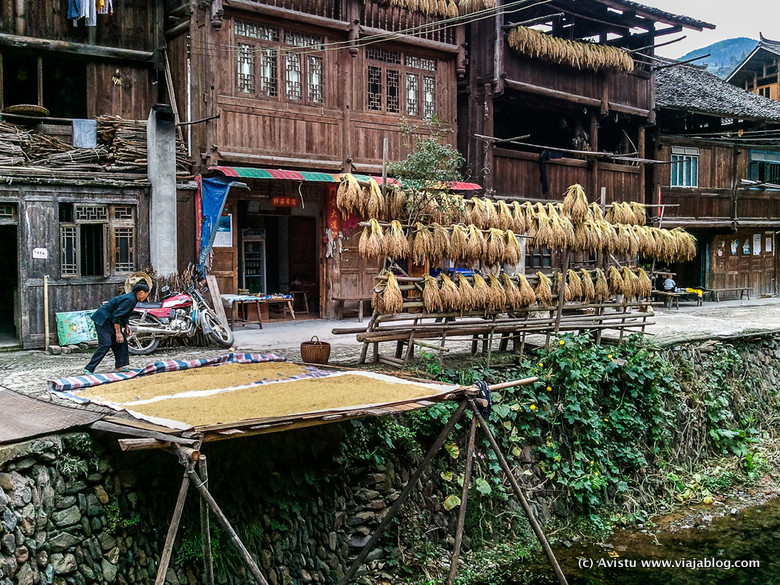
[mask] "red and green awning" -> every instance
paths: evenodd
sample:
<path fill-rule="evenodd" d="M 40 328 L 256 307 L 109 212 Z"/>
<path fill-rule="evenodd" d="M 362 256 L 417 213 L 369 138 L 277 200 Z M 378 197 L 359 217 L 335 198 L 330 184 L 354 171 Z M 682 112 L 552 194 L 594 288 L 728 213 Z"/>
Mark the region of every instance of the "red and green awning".
<path fill-rule="evenodd" d="M 332 183 L 336 183 L 341 181 L 342 174 L 334 174 L 312 171 L 301 171 L 277 169 L 266 169 L 246 167 L 212 166 L 209 170 L 221 172 L 224 176 L 242 178 L 308 181 Z M 454 190 L 479 190 L 483 188 L 477 184 L 465 182 L 452 182 L 447 186 Z M 361 175 L 353 175 L 359 180 L 366 180 L 373 178 L 381 184 L 381 177 L 372 177 Z M 388 177 L 387 184 L 399 184 L 398 180 Z"/>

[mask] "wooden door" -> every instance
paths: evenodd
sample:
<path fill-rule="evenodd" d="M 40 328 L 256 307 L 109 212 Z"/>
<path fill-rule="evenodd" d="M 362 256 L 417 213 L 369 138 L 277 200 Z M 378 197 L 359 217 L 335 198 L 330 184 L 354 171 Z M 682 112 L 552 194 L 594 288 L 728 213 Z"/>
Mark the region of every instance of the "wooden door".
<path fill-rule="evenodd" d="M 210 273 L 216 277 L 220 294 L 236 294 L 238 286 L 237 277 L 238 273 L 237 266 L 238 261 L 237 206 L 235 200 L 229 200 L 225 205 L 222 216 L 224 218 L 230 218 L 231 231 L 229 238 L 232 246 L 218 246 L 219 240 L 225 241 L 224 232 L 218 233 L 213 249 L 213 259 Z"/>
<path fill-rule="evenodd" d="M 340 260 L 340 294 L 335 296 L 349 297 L 366 296 L 371 296 L 375 283 L 375 278 L 381 267 L 381 261 L 375 260 L 367 261 L 358 253 L 358 245 L 362 229 L 356 228 L 343 238 Z"/>

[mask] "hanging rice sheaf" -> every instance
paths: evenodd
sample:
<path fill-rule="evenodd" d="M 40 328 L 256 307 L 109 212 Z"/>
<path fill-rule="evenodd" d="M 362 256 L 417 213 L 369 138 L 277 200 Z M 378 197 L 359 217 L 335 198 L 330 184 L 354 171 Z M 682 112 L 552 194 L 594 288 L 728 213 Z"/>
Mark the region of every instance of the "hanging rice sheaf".
<path fill-rule="evenodd" d="M 384 236 L 383 247 L 383 253 L 387 256 L 393 259 L 403 259 L 408 257 L 409 253 L 409 241 L 405 235 L 401 223 L 397 220 L 393 220 Z"/>
<path fill-rule="evenodd" d="M 406 195 L 404 191 L 397 187 L 389 187 L 386 194 L 385 204 L 385 217 L 388 221 L 405 217 L 407 213 L 406 206 Z"/>
<path fill-rule="evenodd" d="M 639 295 L 640 284 L 639 279 L 635 273 L 628 267 L 624 266 L 621 270 L 621 274 L 623 283 L 622 293 L 624 297 L 624 301 L 627 301 L 632 298 Z"/>
<path fill-rule="evenodd" d="M 378 258 L 383 255 L 384 247 L 383 230 L 376 219 L 369 219 L 369 225 L 365 226 L 358 243 L 358 250 L 361 256 L 367 259 L 373 259 Z"/>
<path fill-rule="evenodd" d="M 433 242 L 433 236 L 428 226 L 420 222 L 416 222 L 414 227 L 411 231 L 409 238 L 411 255 L 413 263 L 417 265 L 422 265 L 432 256 Z"/>
<path fill-rule="evenodd" d="M 601 247 L 603 252 L 608 254 L 616 251 L 618 236 L 615 228 L 612 224 L 605 220 L 596 221 L 597 228 L 600 235 Z"/>
<path fill-rule="evenodd" d="M 469 234 L 466 251 L 466 257 L 470 260 L 479 260 L 483 258 L 486 244 L 483 234 L 473 223 L 468 226 L 468 232 Z"/>
<path fill-rule="evenodd" d="M 471 205 L 466 207 L 466 221 L 470 224 L 476 225 L 479 229 L 487 229 L 488 225 L 488 212 L 482 199 L 475 197 L 471 201 Z"/>
<path fill-rule="evenodd" d="M 655 254 L 655 240 L 650 227 L 646 226 L 634 226 L 633 229 L 638 242 L 638 251 L 641 256 L 646 257 L 653 257 Z"/>
<path fill-rule="evenodd" d="M 498 212 L 494 201 L 485 197 L 483 200 L 483 205 L 485 212 L 485 225 L 480 229 L 486 230 L 492 227 L 495 227 L 495 223 L 497 218 Z"/>
<path fill-rule="evenodd" d="M 581 275 L 582 300 L 586 302 L 592 302 L 596 296 L 595 289 L 590 273 L 585 269 L 581 269 L 580 273 Z"/>
<path fill-rule="evenodd" d="M 496 8 L 497 4 L 496 0 L 459 0 L 458 5 L 460 15 L 464 15 L 488 9 Z"/>
<path fill-rule="evenodd" d="M 442 305 L 444 310 L 449 311 L 460 310 L 461 306 L 461 298 L 457 286 L 446 273 L 442 272 L 440 275 L 441 280 L 440 295 Z"/>
<path fill-rule="evenodd" d="M 586 220 L 588 216 L 588 204 L 585 192 L 582 186 L 578 184 L 574 184 L 568 188 L 564 195 L 564 199 L 562 207 L 562 212 L 574 222 L 581 222 Z"/>
<path fill-rule="evenodd" d="M 647 224 L 646 205 L 636 202 L 630 202 L 629 204 L 636 218 L 636 225 L 640 226 L 644 226 Z"/>
<path fill-rule="evenodd" d="M 452 226 L 452 230 L 450 236 L 450 258 L 456 262 L 468 259 L 468 241 L 469 233 L 466 227 L 460 224 L 456 224 Z"/>
<path fill-rule="evenodd" d="M 634 62 L 629 53 L 619 48 L 592 43 L 566 40 L 526 27 L 519 26 L 510 30 L 507 36 L 507 40 L 510 46 L 519 53 L 534 58 L 553 63 L 567 65 L 582 70 L 587 70 L 596 72 L 604 70 L 619 72 L 631 72 L 634 67 Z"/>
<path fill-rule="evenodd" d="M 490 273 L 489 277 L 490 301 L 488 308 L 491 310 L 504 310 L 508 303 L 507 295 L 505 290 L 498 278 L 494 275 Z"/>
<path fill-rule="evenodd" d="M 424 283 L 425 281 L 422 297 L 426 313 L 433 313 L 442 310 L 443 306 L 438 284 L 435 278 L 427 274 L 424 278 Z"/>
<path fill-rule="evenodd" d="M 573 300 L 570 287 L 569 287 L 567 282 L 564 281 L 562 272 L 557 272 L 555 280 L 555 289 L 560 296 L 561 290 L 562 285 L 563 287 L 563 296 L 564 302 L 569 302 Z"/>
<path fill-rule="evenodd" d="M 351 173 L 347 173 L 342 176 L 340 184 L 338 188 L 336 200 L 338 208 L 344 218 L 354 213 L 359 213 L 360 209 L 360 197 L 361 189 L 355 177 Z"/>
<path fill-rule="evenodd" d="M 603 302 L 610 297 L 609 285 L 603 272 L 600 268 L 596 268 L 596 281 L 594 285 L 594 292 L 595 290 L 594 300 L 599 303 Z"/>
<path fill-rule="evenodd" d="M 623 293 L 624 285 L 623 279 L 621 274 L 618 268 L 614 266 L 610 266 L 607 273 L 609 285 L 609 290 L 612 295 L 618 295 Z"/>
<path fill-rule="evenodd" d="M 547 276 L 540 272 L 536 272 L 539 280 L 534 290 L 535 296 L 540 305 L 547 306 L 552 305 L 552 281 Z"/>
<path fill-rule="evenodd" d="M 583 299 L 583 286 L 580 277 L 576 271 L 569 269 L 567 273 L 567 281 L 571 295 L 572 300 L 578 301 Z"/>
<path fill-rule="evenodd" d="M 462 274 L 458 274 L 458 288 L 460 299 L 460 310 L 463 312 L 471 311 L 476 307 L 477 299 L 473 288 L 466 277 Z"/>
<path fill-rule="evenodd" d="M 505 232 L 505 243 L 504 254 L 501 260 L 502 263 L 514 266 L 518 264 L 522 255 L 520 245 L 517 237 L 512 230 L 508 230 Z"/>
<path fill-rule="evenodd" d="M 594 202 L 589 205 L 589 212 L 593 220 L 597 222 L 604 220 L 603 213 L 601 207 L 598 203 Z"/>
<path fill-rule="evenodd" d="M 644 269 L 640 267 L 637 274 L 638 282 L 636 293 L 639 298 L 645 298 L 649 299 L 652 293 L 652 283 L 648 275 Z"/>
<path fill-rule="evenodd" d="M 676 259 L 679 261 L 685 261 L 692 260 L 696 255 L 696 237 L 686 232 L 681 228 L 674 228 L 672 231 L 676 241 Z"/>
<path fill-rule="evenodd" d="M 451 244 L 450 235 L 450 231 L 436 222 L 431 225 L 433 237 L 431 252 L 431 260 L 438 263 L 441 259 L 450 257 L 450 250 Z"/>
<path fill-rule="evenodd" d="M 392 273 L 387 273 L 387 283 L 383 293 L 382 294 L 382 302 L 381 304 L 385 313 L 399 313 L 403 312 L 403 297 L 395 275 Z"/>
<path fill-rule="evenodd" d="M 513 222 L 511 228 L 516 233 L 521 234 L 525 233 L 527 229 L 526 210 L 519 202 L 515 201 L 512 204 L 511 210 Z"/>
<path fill-rule="evenodd" d="M 483 277 L 480 275 L 475 273 L 473 277 L 473 287 L 475 302 L 475 307 L 478 309 L 485 309 L 489 307 L 491 302 L 491 296 L 490 289 Z"/>
<path fill-rule="evenodd" d="M 575 241 L 575 235 L 573 225 L 569 219 L 560 215 L 557 207 L 552 204 L 547 204 L 547 215 L 549 219 L 549 224 L 551 231 L 551 239 L 547 247 L 560 248 L 571 248 Z"/>
<path fill-rule="evenodd" d="M 502 272 L 501 275 L 501 283 L 505 292 L 507 306 L 513 309 L 520 308 L 523 304 L 522 296 L 518 287 L 515 283 L 506 273 Z"/>
<path fill-rule="evenodd" d="M 620 238 L 624 240 L 625 248 L 625 252 L 628 256 L 633 258 L 637 255 L 639 248 L 639 240 L 634 229 L 637 226 L 625 225 L 616 226 Z"/>
<path fill-rule="evenodd" d="M 524 274 L 518 274 L 517 277 L 520 296 L 521 306 L 531 306 L 537 301 L 536 296 L 533 289 Z"/>
<path fill-rule="evenodd" d="M 368 218 L 377 218 L 381 216 L 385 207 L 384 202 L 384 198 L 382 194 L 381 189 L 375 179 L 369 179 L 368 185 L 363 187 L 361 194 L 361 216 Z"/>
<path fill-rule="evenodd" d="M 447 18 L 458 18 L 459 14 L 458 6 L 455 0 L 449 0 L 447 4 Z"/>
<path fill-rule="evenodd" d="M 496 228 L 490 228 L 486 239 L 484 259 L 488 265 L 492 266 L 498 264 L 503 259 L 506 246 L 504 231 Z"/>
<path fill-rule="evenodd" d="M 533 223 L 535 227 L 534 232 L 535 241 L 534 243 L 537 248 L 551 248 L 555 247 L 554 243 L 555 237 L 554 231 L 550 224 L 550 219 L 545 208 L 541 204 L 537 203 L 534 209 Z"/>
<path fill-rule="evenodd" d="M 494 222 L 493 221 L 494 226 L 502 230 L 508 230 L 514 228 L 514 220 L 512 212 L 510 208 L 505 201 L 501 200 L 497 202 L 497 215 Z"/>
<path fill-rule="evenodd" d="M 580 222 L 574 223 L 574 241 L 572 247 L 573 250 L 595 252 L 600 249 L 600 239 L 597 234 L 595 222 L 590 219 Z"/>

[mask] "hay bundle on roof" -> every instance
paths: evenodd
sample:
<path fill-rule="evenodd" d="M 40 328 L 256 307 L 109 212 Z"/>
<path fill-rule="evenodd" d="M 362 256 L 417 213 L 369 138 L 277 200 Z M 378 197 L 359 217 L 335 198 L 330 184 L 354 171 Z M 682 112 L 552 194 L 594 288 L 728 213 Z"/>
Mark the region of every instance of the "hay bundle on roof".
<path fill-rule="evenodd" d="M 454 224 L 450 236 L 450 258 L 456 261 L 459 261 L 468 259 L 468 242 L 469 232 L 462 224 Z"/>
<path fill-rule="evenodd" d="M 509 31 L 507 38 L 509 45 L 519 53 L 534 58 L 553 63 L 567 65 L 582 70 L 587 70 L 596 72 L 604 70 L 619 72 L 631 72 L 634 67 L 634 62 L 629 53 L 621 49 L 605 45 L 567 40 L 555 37 L 530 28 L 519 26 Z"/>
<path fill-rule="evenodd" d="M 530 306 L 536 302 L 536 296 L 526 277 L 522 273 L 517 275 L 519 294 L 520 292 L 521 306 Z"/>
<path fill-rule="evenodd" d="M 460 307 L 462 312 L 471 311 L 476 307 L 477 301 L 476 295 L 472 286 L 463 274 L 458 274 L 458 288 L 460 299 Z"/>
<path fill-rule="evenodd" d="M 376 219 L 370 219 L 369 225 L 365 226 L 358 243 L 358 250 L 361 256 L 367 259 L 376 259 L 383 255 L 384 246 L 383 231 L 381 227 Z"/>
<path fill-rule="evenodd" d="M 429 275 L 425 275 L 424 282 L 425 282 L 422 297 L 426 313 L 432 313 L 443 310 L 442 301 L 438 285 L 436 279 Z"/>
<path fill-rule="evenodd" d="M 583 286 L 580 277 L 576 271 L 569 269 L 567 273 L 567 281 L 571 295 L 572 300 L 578 301 L 583 299 Z"/>
<path fill-rule="evenodd" d="M 401 223 L 397 220 L 393 220 L 384 236 L 383 245 L 383 254 L 394 259 L 402 259 L 407 257 L 409 253 L 409 242 L 404 233 Z"/>
<path fill-rule="evenodd" d="M 552 304 L 552 281 L 547 276 L 540 272 L 536 272 L 539 280 L 534 290 L 535 296 L 540 305 L 548 306 Z"/>
<path fill-rule="evenodd" d="M 564 280 L 562 272 L 556 272 L 555 288 L 560 297 L 561 294 L 561 287 L 563 287 L 563 296 L 564 302 L 569 302 L 573 300 L 571 290 L 567 282 Z"/>
<path fill-rule="evenodd" d="M 468 229 L 469 235 L 467 244 L 466 257 L 471 260 L 480 260 L 483 256 L 486 244 L 483 234 L 474 224 L 469 224 Z"/>
<path fill-rule="evenodd" d="M 610 294 L 608 282 L 603 272 L 600 268 L 596 268 L 596 281 L 594 285 L 594 292 L 595 290 L 594 300 L 599 303 L 604 301 L 609 298 Z"/>
<path fill-rule="evenodd" d="M 503 230 L 495 228 L 490 228 L 485 242 L 485 252 L 484 259 L 490 266 L 497 264 L 503 259 L 506 247 L 506 243 Z"/>
<path fill-rule="evenodd" d="M 511 210 L 513 222 L 511 228 L 515 233 L 522 234 L 526 232 L 527 227 L 527 223 L 525 209 L 519 202 L 515 201 L 512 204 Z"/>
<path fill-rule="evenodd" d="M 643 298 L 647 298 L 649 299 L 652 293 L 652 283 L 647 273 L 643 268 L 639 268 L 637 276 L 638 278 L 638 284 L 636 292 L 638 297 Z"/>
<path fill-rule="evenodd" d="M 491 310 L 504 310 L 508 303 L 507 295 L 505 290 L 498 278 L 491 273 L 488 277 L 489 281 L 490 299 L 488 307 Z"/>
<path fill-rule="evenodd" d="M 505 245 L 504 254 L 501 260 L 502 263 L 512 265 L 512 266 L 517 265 L 520 261 L 521 255 L 521 249 L 516 234 L 511 230 L 507 230 L 505 233 Z"/>
<path fill-rule="evenodd" d="M 411 257 L 414 264 L 419 265 L 423 265 L 432 256 L 433 244 L 433 236 L 428 226 L 417 221 L 409 236 L 410 242 Z"/>
<path fill-rule="evenodd" d="M 336 200 L 337 206 L 343 217 L 347 217 L 351 214 L 356 214 L 360 212 L 360 197 L 361 189 L 355 177 L 349 173 L 343 174 L 338 188 Z"/>
<path fill-rule="evenodd" d="M 457 287 L 447 274 L 443 272 L 440 275 L 441 280 L 440 295 L 441 300 L 444 310 L 452 311 L 461 309 L 461 298 Z"/>
<path fill-rule="evenodd" d="M 433 223 L 431 226 L 432 232 L 431 260 L 437 262 L 444 258 L 449 258 L 451 254 L 451 249 L 450 231 L 437 223 Z"/>
<path fill-rule="evenodd" d="M 475 306 L 480 309 L 489 308 L 491 301 L 491 293 L 489 287 L 483 277 L 475 273 L 473 277 L 473 288 L 475 299 Z"/>
<path fill-rule="evenodd" d="M 588 204 L 583 187 L 577 183 L 568 188 L 564 195 L 564 199 L 562 207 L 563 214 L 571 219 L 574 223 L 584 221 L 588 216 Z"/>
<path fill-rule="evenodd" d="M 586 302 L 590 302 L 594 300 L 596 296 L 594 285 L 590 273 L 585 269 L 581 269 L 580 273 L 581 275 L 582 300 Z"/>
<path fill-rule="evenodd" d="M 523 299 L 519 289 L 515 283 L 506 273 L 502 272 L 501 275 L 501 283 L 503 286 L 505 293 L 507 306 L 513 309 L 519 308 L 523 306 Z"/>

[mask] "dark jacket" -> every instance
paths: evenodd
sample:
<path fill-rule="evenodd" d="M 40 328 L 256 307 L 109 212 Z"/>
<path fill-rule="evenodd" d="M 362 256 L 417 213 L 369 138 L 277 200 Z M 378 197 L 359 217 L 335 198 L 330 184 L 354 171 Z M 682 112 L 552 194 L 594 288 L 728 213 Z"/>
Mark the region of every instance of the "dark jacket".
<path fill-rule="evenodd" d="M 131 292 L 114 297 L 103 305 L 91 316 L 96 325 L 101 326 L 112 326 L 117 323 L 123 326 L 128 324 L 129 317 L 138 301 L 135 292 Z"/>

